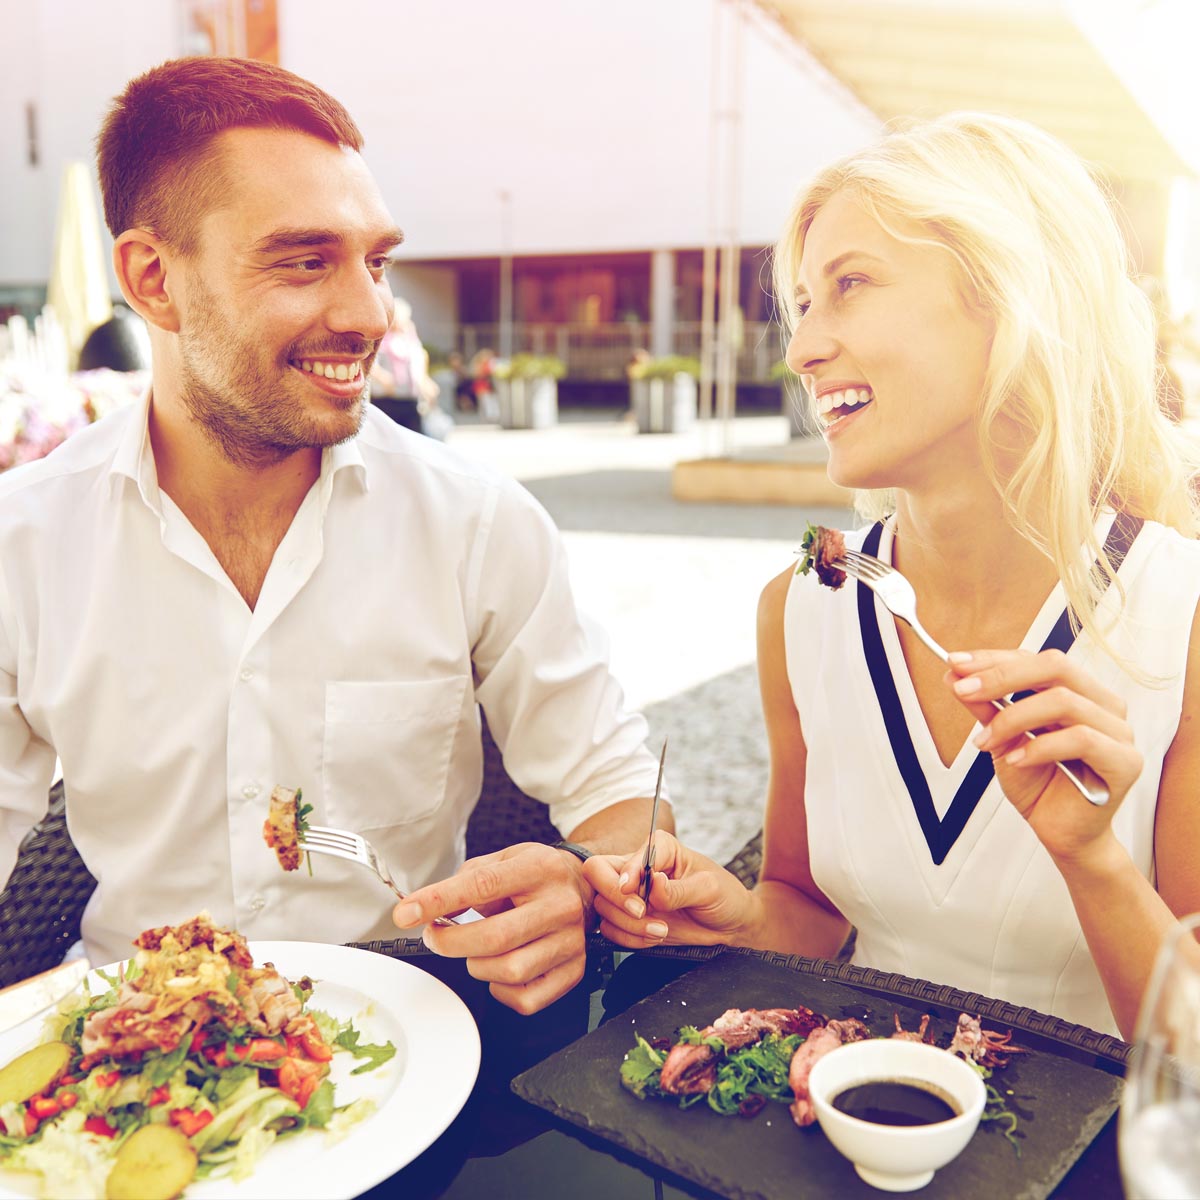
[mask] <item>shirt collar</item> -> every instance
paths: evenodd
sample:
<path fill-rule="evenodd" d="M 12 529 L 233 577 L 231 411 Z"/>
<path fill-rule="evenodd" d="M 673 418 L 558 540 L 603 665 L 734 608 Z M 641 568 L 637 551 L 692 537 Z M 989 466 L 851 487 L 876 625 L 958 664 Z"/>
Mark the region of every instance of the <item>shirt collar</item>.
<path fill-rule="evenodd" d="M 124 476 L 136 482 L 143 500 L 152 510 L 161 515 L 161 506 L 153 448 L 149 437 L 148 420 L 153 388 L 149 387 L 136 403 L 113 459 L 110 471 L 111 477 Z M 319 482 L 322 492 L 327 494 L 332 485 L 333 477 L 343 470 L 349 470 L 358 480 L 363 491 L 368 488 L 365 462 L 357 435 L 347 441 L 323 450 Z"/>

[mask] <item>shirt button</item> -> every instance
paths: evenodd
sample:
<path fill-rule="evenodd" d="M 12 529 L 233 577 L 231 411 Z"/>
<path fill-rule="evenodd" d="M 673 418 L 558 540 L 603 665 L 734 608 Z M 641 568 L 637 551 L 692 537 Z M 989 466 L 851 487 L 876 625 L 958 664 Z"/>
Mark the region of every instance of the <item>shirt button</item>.
<path fill-rule="evenodd" d="M 247 799 L 253 799 L 258 795 L 261 789 L 257 784 L 246 784 L 242 790 L 242 795 Z"/>
<path fill-rule="evenodd" d="M 253 898 L 250 907 L 257 912 L 262 910 L 266 904 L 266 900 L 261 896 L 257 896 Z"/>
<path fill-rule="evenodd" d="M 254 675 L 253 670 L 247 667 L 242 669 L 239 674 L 239 678 L 243 681 L 248 681 L 252 679 Z"/>

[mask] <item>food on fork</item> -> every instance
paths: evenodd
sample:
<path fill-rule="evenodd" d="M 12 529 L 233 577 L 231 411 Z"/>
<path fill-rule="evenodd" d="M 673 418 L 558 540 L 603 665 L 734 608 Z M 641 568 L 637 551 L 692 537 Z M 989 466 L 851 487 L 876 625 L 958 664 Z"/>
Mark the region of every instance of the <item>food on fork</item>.
<path fill-rule="evenodd" d="M 802 558 L 797 567 L 797 574 L 808 574 L 810 570 L 815 570 L 820 583 L 835 590 L 840 589 L 846 581 L 847 575 L 836 563 L 845 553 L 844 534 L 840 531 L 809 523 L 801 543 Z"/>
<path fill-rule="evenodd" d="M 374 1107 L 365 1099 L 337 1108 L 329 1064 L 339 1050 L 370 1060 L 357 1071 L 371 1070 L 394 1056 L 393 1044 L 362 1046 L 355 1026 L 307 1006 L 314 984 L 306 977 L 290 983 L 269 963 L 255 965 L 245 939 L 201 914 L 179 925 L 147 929 L 136 940 L 137 954 L 111 977 L 102 973 L 109 989 L 94 995 L 89 988 L 63 1002 L 47 1021 L 43 1042 L 0 1069 L 0 1167 L 39 1174 L 45 1196 L 177 1196 L 194 1178 L 228 1174 L 235 1180 L 246 1177 L 274 1140 L 310 1129 L 338 1128 L 368 1116 Z"/>
<path fill-rule="evenodd" d="M 302 789 L 293 790 L 282 786 L 275 786 L 271 792 L 268 815 L 263 826 L 263 836 L 266 844 L 274 850 L 281 866 L 286 871 L 298 870 L 302 853 L 299 842 L 308 827 L 307 817 L 313 806 L 302 803 Z"/>

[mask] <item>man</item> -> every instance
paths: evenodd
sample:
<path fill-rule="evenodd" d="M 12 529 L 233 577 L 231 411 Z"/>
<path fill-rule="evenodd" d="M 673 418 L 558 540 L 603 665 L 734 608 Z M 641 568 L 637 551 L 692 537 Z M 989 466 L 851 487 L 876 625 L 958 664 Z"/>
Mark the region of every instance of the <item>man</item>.
<path fill-rule="evenodd" d="M 61 759 L 72 837 L 99 883 L 83 921 L 84 942 L 94 962 L 123 958 L 141 927 L 184 919 L 203 907 L 250 937 L 346 941 L 393 935 L 382 885 L 362 867 L 323 857 L 309 874 L 280 872 L 260 833 L 273 784 L 302 787 L 314 821 L 365 833 L 412 896 L 393 913 L 401 929 L 473 906 L 485 920 L 425 931 L 431 948 L 460 958 L 510 1008 L 532 1013 L 581 979 L 593 896 L 575 851 L 525 844 L 462 866 L 465 825 L 481 785 L 480 704 L 512 774 L 525 790 L 546 800 L 557 827 L 589 850 L 632 851 L 645 835 L 656 770 L 641 718 L 625 713 L 602 651 L 574 608 L 559 540 L 547 516 L 520 487 L 467 464 L 369 408 L 366 379 L 393 312 L 385 268 L 401 236 L 361 155 L 361 134 L 336 100 L 286 70 L 246 60 L 203 58 L 168 62 L 133 81 L 111 109 L 98 140 L 99 169 L 117 276 L 128 303 L 149 325 L 153 388 L 143 404 L 82 431 L 49 458 L 0 478 L 0 880 L 7 878 L 22 834 L 43 813 L 56 755 Z"/>

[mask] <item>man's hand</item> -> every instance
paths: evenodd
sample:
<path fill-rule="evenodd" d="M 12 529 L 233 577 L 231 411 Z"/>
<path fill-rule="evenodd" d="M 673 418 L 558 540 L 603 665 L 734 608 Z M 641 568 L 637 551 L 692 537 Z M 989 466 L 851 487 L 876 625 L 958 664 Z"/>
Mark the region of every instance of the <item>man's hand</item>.
<path fill-rule="evenodd" d="M 587 929 L 592 921 L 593 890 L 583 877 L 582 863 L 570 853 L 537 843 L 522 843 L 491 854 L 467 860 L 454 876 L 415 891 L 393 909 L 393 920 L 402 929 L 426 922 L 422 940 L 438 955 L 466 958 L 468 973 L 489 983 L 493 997 L 526 1016 L 540 1010 L 573 988 L 585 975 Z M 429 925 L 435 917 L 456 915 L 473 906 L 485 919 L 458 926 Z"/>

